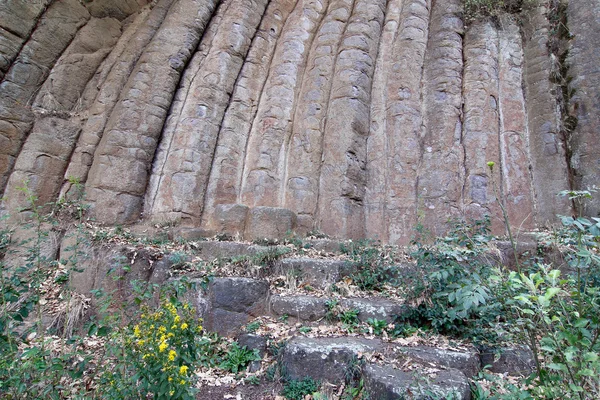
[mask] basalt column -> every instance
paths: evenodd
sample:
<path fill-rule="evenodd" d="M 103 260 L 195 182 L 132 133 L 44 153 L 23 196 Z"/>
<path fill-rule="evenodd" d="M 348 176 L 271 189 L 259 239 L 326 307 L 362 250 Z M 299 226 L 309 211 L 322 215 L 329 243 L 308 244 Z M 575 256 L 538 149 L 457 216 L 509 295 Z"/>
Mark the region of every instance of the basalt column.
<path fill-rule="evenodd" d="M 445 222 L 452 217 L 461 216 L 462 186 L 464 171 L 464 150 L 461 140 L 462 125 L 461 116 L 462 111 L 463 33 L 462 8 L 460 0 L 447 1 L 435 1 L 432 6 L 428 44 L 425 57 L 423 93 L 423 127 L 421 143 L 421 159 L 417 179 L 417 207 L 424 226 L 434 234 L 443 232 L 446 228 Z"/>
<path fill-rule="evenodd" d="M 217 1 L 181 0 L 173 5 L 157 33 L 142 54 L 126 84 L 106 126 L 101 140 L 96 150 L 86 186 L 87 198 L 92 207 L 92 212 L 98 221 L 109 224 L 130 223 L 139 219 L 152 163 L 165 119 L 181 74 L 198 44 L 200 37 L 216 6 Z"/>
<path fill-rule="evenodd" d="M 176 107 L 169 118 L 163 136 L 164 145 L 154 165 L 153 178 L 148 192 L 147 212 L 155 219 L 160 217 L 169 218 L 190 219 L 196 223 L 200 222 L 204 197 L 213 160 L 216 145 L 223 118 L 240 71 L 249 49 L 251 41 L 262 18 L 266 7 L 267 0 L 233 0 L 222 6 L 223 14 L 207 54 L 198 53 L 201 61 L 193 63 L 193 68 L 188 68 L 186 74 L 190 74 L 190 85 L 180 89 L 181 107 Z"/>
<path fill-rule="evenodd" d="M 571 158 L 571 165 L 573 169 L 575 188 L 581 190 L 600 186 L 600 54 L 599 50 L 600 36 L 600 5 L 597 1 L 583 0 L 578 2 L 570 1 L 566 10 L 568 18 L 568 29 L 571 36 L 571 43 L 568 57 L 563 68 L 568 67 L 568 78 L 573 77 L 568 90 L 568 96 L 574 96 L 565 100 L 569 102 L 568 112 L 571 118 L 570 125 L 576 125 L 574 131 L 570 134 Z M 600 216 L 600 194 L 596 193 L 592 202 L 584 204 L 584 212 L 588 215 L 596 217 Z"/>
<path fill-rule="evenodd" d="M 385 74 L 385 80 L 374 86 L 374 97 L 372 101 L 372 115 L 371 134 L 369 138 L 369 153 L 366 216 L 367 233 L 369 237 L 378 237 L 389 242 L 406 244 L 416 223 L 417 209 L 417 171 L 420 159 L 420 140 L 423 121 L 421 107 L 422 83 L 425 52 L 427 47 L 430 3 L 424 0 L 411 0 L 402 2 L 397 33 L 391 38 L 387 38 L 384 32 L 380 49 L 380 65 L 376 71 L 376 79 Z M 377 110 L 377 92 L 381 98 L 381 110 Z M 389 55 L 381 55 L 382 52 L 389 52 Z"/>
<path fill-rule="evenodd" d="M 351 238 L 360 238 L 365 236 L 364 205 L 367 176 L 366 168 L 367 160 L 367 140 L 369 132 L 371 91 L 380 36 L 382 31 L 386 1 L 381 0 L 373 1 L 357 0 L 340 45 L 332 85 L 326 123 L 323 132 L 323 153 L 320 171 L 320 180 L 318 204 L 317 227 L 327 234 Z"/>

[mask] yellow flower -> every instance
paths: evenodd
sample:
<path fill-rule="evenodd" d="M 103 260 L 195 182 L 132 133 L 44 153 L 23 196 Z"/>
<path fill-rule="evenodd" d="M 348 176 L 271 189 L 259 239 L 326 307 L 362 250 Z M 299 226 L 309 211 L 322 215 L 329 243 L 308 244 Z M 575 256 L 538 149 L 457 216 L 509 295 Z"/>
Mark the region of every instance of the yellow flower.
<path fill-rule="evenodd" d="M 181 379 L 183 380 L 180 380 L 180 384 L 183 385 L 185 384 L 185 380 Z"/>
<path fill-rule="evenodd" d="M 178 315 L 176 315 L 174 319 L 175 324 L 176 323 L 179 323 L 180 321 L 180 316 Z"/>
<path fill-rule="evenodd" d="M 170 350 L 169 353 L 168 357 L 169 361 L 174 361 L 175 358 L 177 354 L 174 350 Z"/>
<path fill-rule="evenodd" d="M 137 343 L 138 346 L 143 346 L 145 344 L 145 340 L 138 340 Z"/>
<path fill-rule="evenodd" d="M 167 335 L 167 338 L 170 338 L 175 336 L 173 332 L 169 332 Z"/>
<path fill-rule="evenodd" d="M 174 379 L 172 377 L 168 377 L 168 381 L 170 382 Z"/>
<path fill-rule="evenodd" d="M 188 328 L 188 324 L 184 322 L 185 323 L 181 324 L 181 330 L 184 330 Z"/>
<path fill-rule="evenodd" d="M 173 396 L 174 395 L 174 391 L 170 391 L 169 394 L 169 396 Z"/>
<path fill-rule="evenodd" d="M 175 324 L 171 326 L 171 330 L 173 330 L 177 329 L 177 325 Z"/>
<path fill-rule="evenodd" d="M 140 330 L 139 325 L 135 325 L 134 328 L 134 336 L 136 337 L 140 337 L 141 333 Z"/>
<path fill-rule="evenodd" d="M 166 327 L 162 326 L 161 325 L 158 329 L 158 331 L 162 333 L 166 332 Z"/>
<path fill-rule="evenodd" d="M 168 345 L 166 342 L 161 342 L 161 344 L 159 346 L 159 352 L 163 352 L 167 349 Z"/>
<path fill-rule="evenodd" d="M 186 374 L 188 370 L 188 366 L 184 365 L 182 365 L 179 370 L 180 375 L 186 375 Z"/>

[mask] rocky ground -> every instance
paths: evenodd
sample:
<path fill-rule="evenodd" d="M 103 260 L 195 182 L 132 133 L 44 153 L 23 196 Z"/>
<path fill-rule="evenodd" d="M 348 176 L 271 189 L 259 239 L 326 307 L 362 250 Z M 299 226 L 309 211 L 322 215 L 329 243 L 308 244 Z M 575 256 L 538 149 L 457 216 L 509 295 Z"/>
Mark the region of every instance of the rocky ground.
<path fill-rule="evenodd" d="M 418 399 L 432 392 L 440 398 L 448 398 L 453 393 L 461 399 L 471 399 L 469 379 L 476 377 L 483 367 L 506 378 L 528 374 L 533 368 L 530 351 L 518 347 L 508 348 L 497 354 L 474 346 L 467 340 L 452 340 L 417 329 L 399 336 L 392 334 L 396 318 L 404 312 L 408 287 L 401 283 L 415 270 L 414 262 L 405 252 L 388 246 L 378 247 L 378 256 L 389 266 L 387 283 L 377 291 L 360 289 L 356 282 L 357 264 L 352 252 L 357 243 L 315 238 L 242 242 L 230 237 L 199 238 L 196 230 L 146 226 L 129 229 L 104 228 L 89 224 L 84 232 L 51 230 L 41 248 L 51 256 L 63 260 L 79 252 L 79 269 L 70 277 L 78 310 L 71 306 L 70 317 L 78 320 L 85 319 L 97 306 L 89 291 L 103 287 L 106 291 L 114 288 L 123 301 L 131 301 L 132 295 L 127 283 L 140 279 L 158 285 L 183 278 L 193 284 L 185 296 L 196 309 L 206 331 L 218 333 L 260 353 L 263 361 L 251 363 L 245 374 L 230 374 L 217 369 L 202 369 L 195 371 L 200 383 L 199 399 L 278 399 L 281 394 L 280 376 L 293 380 L 309 377 L 323 383 L 322 388 L 332 400 L 347 395 L 347 386 L 360 383 L 373 399 L 396 399 L 402 393 L 409 393 Z M 44 289 L 45 325 L 65 324 L 65 305 L 55 282 L 70 267 L 68 261 L 62 261 Z M 489 256 L 510 264 L 510 257 L 498 250 Z M 99 341 L 88 345 L 89 351 L 99 350 L 103 343 Z M 107 273 L 113 270 L 122 280 L 107 279 Z M 19 261 L 19 252 L 6 258 L 8 263 Z M 76 253 L 68 246 L 79 241 L 79 234 L 83 235 Z M 26 230 L 17 230 L 12 239 L 27 236 Z M 504 248 L 500 241 L 496 249 Z"/>

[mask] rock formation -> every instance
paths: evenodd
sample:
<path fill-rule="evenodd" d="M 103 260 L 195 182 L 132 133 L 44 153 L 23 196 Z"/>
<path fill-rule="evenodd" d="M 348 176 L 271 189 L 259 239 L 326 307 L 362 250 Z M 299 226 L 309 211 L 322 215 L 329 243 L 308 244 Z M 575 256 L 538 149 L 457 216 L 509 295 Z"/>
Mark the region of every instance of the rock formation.
<path fill-rule="evenodd" d="M 15 216 L 24 211 L 24 185 L 42 204 L 77 195 L 82 184 L 92 217 L 104 224 L 131 224 L 139 221 L 166 222 L 255 237 L 272 230 L 320 231 L 339 238 L 373 238 L 397 244 L 407 243 L 417 222 L 435 233 L 443 233 L 450 217 L 481 218 L 490 214 L 495 230 L 502 233 L 501 200 L 514 227 L 529 229 L 553 223 L 557 214 L 570 214 L 571 202 L 556 195 L 563 189 L 582 190 L 600 183 L 600 54 L 596 51 L 600 33 L 599 7 L 593 0 L 528 2 L 517 14 L 502 13 L 494 17 L 466 20 L 462 0 L 23 0 L 7 0 L 0 4 L 0 191 L 4 197 L 2 212 Z M 583 212 L 596 217 L 600 211 L 599 198 L 584 206 Z M 487 162 L 496 162 L 492 173 Z"/>

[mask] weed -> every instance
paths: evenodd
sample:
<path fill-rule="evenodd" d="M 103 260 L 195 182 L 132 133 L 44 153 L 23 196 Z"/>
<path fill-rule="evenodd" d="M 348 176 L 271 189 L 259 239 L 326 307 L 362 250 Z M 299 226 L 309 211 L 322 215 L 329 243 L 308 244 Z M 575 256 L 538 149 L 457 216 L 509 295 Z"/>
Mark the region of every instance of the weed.
<path fill-rule="evenodd" d="M 387 322 L 384 320 L 380 320 L 372 318 L 370 318 L 366 321 L 368 325 L 370 325 L 373 330 L 373 333 L 378 336 L 382 335 L 385 330 L 387 326 Z"/>
<path fill-rule="evenodd" d="M 233 342 L 228 351 L 220 367 L 225 370 L 233 373 L 237 373 L 245 370 L 249 363 L 253 361 L 260 361 L 261 359 L 257 349 L 251 350 L 246 347 L 247 346 L 240 347 L 237 342 Z"/>
<path fill-rule="evenodd" d="M 293 400 L 303 400 L 307 395 L 311 395 L 317 391 L 319 386 L 318 382 L 309 377 L 307 377 L 301 380 L 291 380 L 286 383 L 283 390 L 282 394 L 286 399 Z"/>
<path fill-rule="evenodd" d="M 261 322 L 258 320 L 256 320 L 246 325 L 245 330 L 249 333 L 255 333 L 260 327 L 261 326 Z"/>

